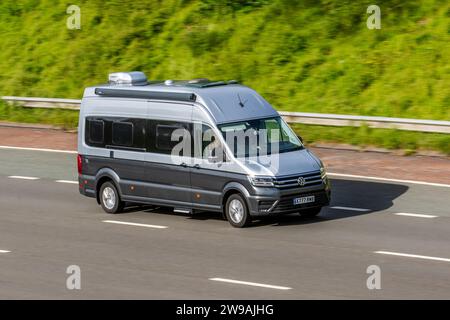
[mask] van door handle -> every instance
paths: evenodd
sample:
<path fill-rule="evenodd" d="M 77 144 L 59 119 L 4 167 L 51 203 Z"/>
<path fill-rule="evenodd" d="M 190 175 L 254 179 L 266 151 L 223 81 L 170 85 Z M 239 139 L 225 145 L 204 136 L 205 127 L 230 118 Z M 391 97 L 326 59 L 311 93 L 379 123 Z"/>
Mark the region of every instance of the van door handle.
<path fill-rule="evenodd" d="M 201 168 L 199 164 L 195 164 L 193 167 L 196 169 L 200 169 Z"/>

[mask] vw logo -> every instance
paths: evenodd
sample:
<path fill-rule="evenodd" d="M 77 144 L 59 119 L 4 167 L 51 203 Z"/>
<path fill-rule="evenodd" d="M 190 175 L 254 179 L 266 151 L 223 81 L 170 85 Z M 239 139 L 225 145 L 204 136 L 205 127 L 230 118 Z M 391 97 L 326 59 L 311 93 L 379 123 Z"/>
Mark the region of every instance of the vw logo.
<path fill-rule="evenodd" d="M 305 178 L 303 177 L 299 177 L 297 180 L 297 181 L 300 186 L 304 186 L 305 184 Z"/>

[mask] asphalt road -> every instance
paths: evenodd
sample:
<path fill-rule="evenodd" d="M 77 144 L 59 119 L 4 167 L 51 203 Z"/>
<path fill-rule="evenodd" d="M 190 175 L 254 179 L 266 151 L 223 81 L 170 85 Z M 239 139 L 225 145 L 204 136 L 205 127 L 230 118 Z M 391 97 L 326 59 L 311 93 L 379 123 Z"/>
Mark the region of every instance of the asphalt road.
<path fill-rule="evenodd" d="M 317 218 L 307 219 L 294 215 L 260 221 L 246 229 L 236 229 L 214 214 L 204 213 L 193 216 L 175 214 L 165 208 L 145 207 L 131 208 L 121 215 L 106 215 L 93 199 L 80 196 L 77 185 L 56 180 L 76 181 L 75 154 L 14 150 L 0 150 L 0 299 L 92 299 L 96 298 L 143 299 L 365 299 L 395 298 L 418 299 L 450 299 L 450 188 L 367 180 L 333 179 L 333 202 Z M 66 285 L 66 267 L 77 264 L 81 269 L 81 290 L 67 290 Z M 367 267 L 375 264 L 381 268 L 381 290 L 369 290 L 366 285 Z M 132 225 L 107 223 L 103 220 L 144 224 Z M 209 280 L 215 278 L 243 281 L 238 283 Z M 418 214 L 426 216 L 396 215 L 397 213 Z M 390 252 L 397 255 L 375 253 L 378 251 Z M 23 177 L 40 179 L 30 180 Z"/>

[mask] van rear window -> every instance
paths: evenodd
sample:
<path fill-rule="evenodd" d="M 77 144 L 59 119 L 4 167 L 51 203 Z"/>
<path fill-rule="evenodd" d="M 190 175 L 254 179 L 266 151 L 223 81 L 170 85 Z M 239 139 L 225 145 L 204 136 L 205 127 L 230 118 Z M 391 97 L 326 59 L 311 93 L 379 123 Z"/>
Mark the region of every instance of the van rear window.
<path fill-rule="evenodd" d="M 104 121 L 100 120 L 88 120 L 87 123 L 88 123 L 87 127 L 89 128 L 88 133 L 88 138 L 89 142 L 94 143 L 100 143 L 100 144 L 104 142 Z"/>

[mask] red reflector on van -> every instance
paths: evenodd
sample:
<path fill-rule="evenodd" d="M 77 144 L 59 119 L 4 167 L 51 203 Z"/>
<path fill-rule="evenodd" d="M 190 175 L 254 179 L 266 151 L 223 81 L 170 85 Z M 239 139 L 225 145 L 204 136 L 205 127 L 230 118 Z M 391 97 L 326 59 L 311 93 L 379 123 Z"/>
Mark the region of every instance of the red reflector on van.
<path fill-rule="evenodd" d="M 82 174 L 82 160 L 83 160 L 81 155 L 78 154 L 77 159 L 78 174 Z"/>

